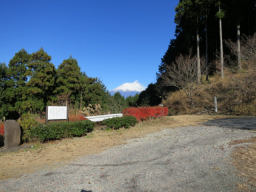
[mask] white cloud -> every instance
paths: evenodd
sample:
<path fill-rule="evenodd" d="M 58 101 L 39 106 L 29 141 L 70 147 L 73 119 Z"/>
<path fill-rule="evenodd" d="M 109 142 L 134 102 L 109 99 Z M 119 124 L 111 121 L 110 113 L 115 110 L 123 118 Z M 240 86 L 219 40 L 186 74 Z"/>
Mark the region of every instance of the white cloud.
<path fill-rule="evenodd" d="M 112 90 L 113 92 L 124 91 L 124 92 L 129 91 L 133 91 L 140 92 L 146 89 L 145 88 L 143 85 L 141 85 L 137 80 L 133 82 L 128 82 L 123 84 Z"/>

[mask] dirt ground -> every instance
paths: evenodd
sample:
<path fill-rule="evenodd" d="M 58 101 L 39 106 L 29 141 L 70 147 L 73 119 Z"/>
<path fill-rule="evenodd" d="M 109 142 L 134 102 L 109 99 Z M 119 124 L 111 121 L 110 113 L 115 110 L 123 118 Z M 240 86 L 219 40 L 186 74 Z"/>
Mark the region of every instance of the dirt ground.
<path fill-rule="evenodd" d="M 256 187 L 256 141 L 256 137 L 254 137 L 249 139 L 243 140 L 237 140 L 231 143 L 231 145 L 241 145 L 234 149 L 232 153 L 233 163 L 234 165 L 239 171 L 240 176 L 245 178 L 249 181 L 245 183 L 241 183 L 238 187 L 242 190 L 240 191 L 249 191 L 250 186 L 252 186 Z"/>
<path fill-rule="evenodd" d="M 125 143 L 128 139 L 141 137 L 147 134 L 159 131 L 168 128 L 179 127 L 193 125 L 215 119 L 224 118 L 224 116 L 195 115 L 194 115 L 180 115 L 182 116 L 163 117 L 158 119 L 145 121 L 137 124 L 136 126 L 129 129 L 111 130 L 96 130 L 84 137 L 65 139 L 57 141 L 45 143 L 44 144 L 36 143 L 21 146 L 18 150 L 11 151 L 4 151 L 0 152 L 0 160 L 1 164 L 0 175 L 0 179 L 12 178 L 20 176 L 27 173 L 31 173 L 46 167 L 54 167 L 64 165 L 73 160 L 81 156 L 85 155 L 98 153 L 113 146 Z"/>

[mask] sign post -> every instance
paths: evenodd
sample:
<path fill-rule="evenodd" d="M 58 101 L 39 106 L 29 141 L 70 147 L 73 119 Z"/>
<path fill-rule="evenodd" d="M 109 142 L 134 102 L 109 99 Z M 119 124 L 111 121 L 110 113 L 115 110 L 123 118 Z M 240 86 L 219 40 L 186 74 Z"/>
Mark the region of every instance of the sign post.
<path fill-rule="evenodd" d="M 55 120 L 68 120 L 68 110 L 67 106 L 47 106 L 46 111 L 46 124 L 48 121 Z"/>
<path fill-rule="evenodd" d="M 218 111 L 217 97 L 215 95 L 214 100 L 215 113 L 219 112 Z"/>

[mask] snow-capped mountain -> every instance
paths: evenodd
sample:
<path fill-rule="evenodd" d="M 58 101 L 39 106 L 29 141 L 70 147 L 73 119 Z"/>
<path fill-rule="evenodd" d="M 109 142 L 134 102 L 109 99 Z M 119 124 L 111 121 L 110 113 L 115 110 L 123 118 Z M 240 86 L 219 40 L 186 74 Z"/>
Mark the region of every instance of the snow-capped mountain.
<path fill-rule="evenodd" d="M 117 92 L 119 92 L 122 96 L 126 97 L 133 96 L 143 91 L 144 89 L 145 91 L 145 87 L 142 85 L 136 80 L 137 81 L 132 82 L 128 82 L 121 85 L 114 89 L 109 93 L 114 94 Z"/>

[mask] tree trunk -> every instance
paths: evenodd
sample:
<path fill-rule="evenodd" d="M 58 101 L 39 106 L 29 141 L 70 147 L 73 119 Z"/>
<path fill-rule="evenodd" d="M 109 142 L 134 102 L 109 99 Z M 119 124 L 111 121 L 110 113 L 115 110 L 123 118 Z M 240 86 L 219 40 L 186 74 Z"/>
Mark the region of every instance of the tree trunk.
<path fill-rule="evenodd" d="M 205 60 L 206 64 L 206 79 L 208 82 L 209 76 L 209 70 L 208 61 L 209 63 L 208 54 L 208 30 L 207 19 L 207 15 L 206 17 L 205 32 L 206 37 L 205 44 L 205 50 L 206 48 L 205 53 L 205 58 L 206 62 Z"/>
<path fill-rule="evenodd" d="M 66 101 L 65 102 L 66 106 L 68 106 L 68 97 L 66 97 Z"/>
<path fill-rule="evenodd" d="M 80 99 L 80 112 L 82 109 L 82 99 L 83 101 L 82 96 L 82 92 L 81 90 Z"/>
<path fill-rule="evenodd" d="M 239 69 L 243 68 L 241 66 L 241 50 L 240 35 L 240 24 L 238 24 L 237 27 L 237 53 L 238 65 Z"/>
<path fill-rule="evenodd" d="M 220 40 L 220 56 L 221 72 L 221 77 L 223 80 L 224 76 L 224 62 L 223 49 L 223 45 L 222 30 L 222 20 L 223 19 L 219 18 L 219 24 Z M 220 8 L 220 4 L 219 7 L 219 11 L 221 11 Z"/>
<path fill-rule="evenodd" d="M 197 35 L 196 33 L 197 41 L 197 82 L 200 83 L 201 81 L 201 71 L 200 56 L 200 40 L 199 35 L 199 31 L 197 28 Z"/>

